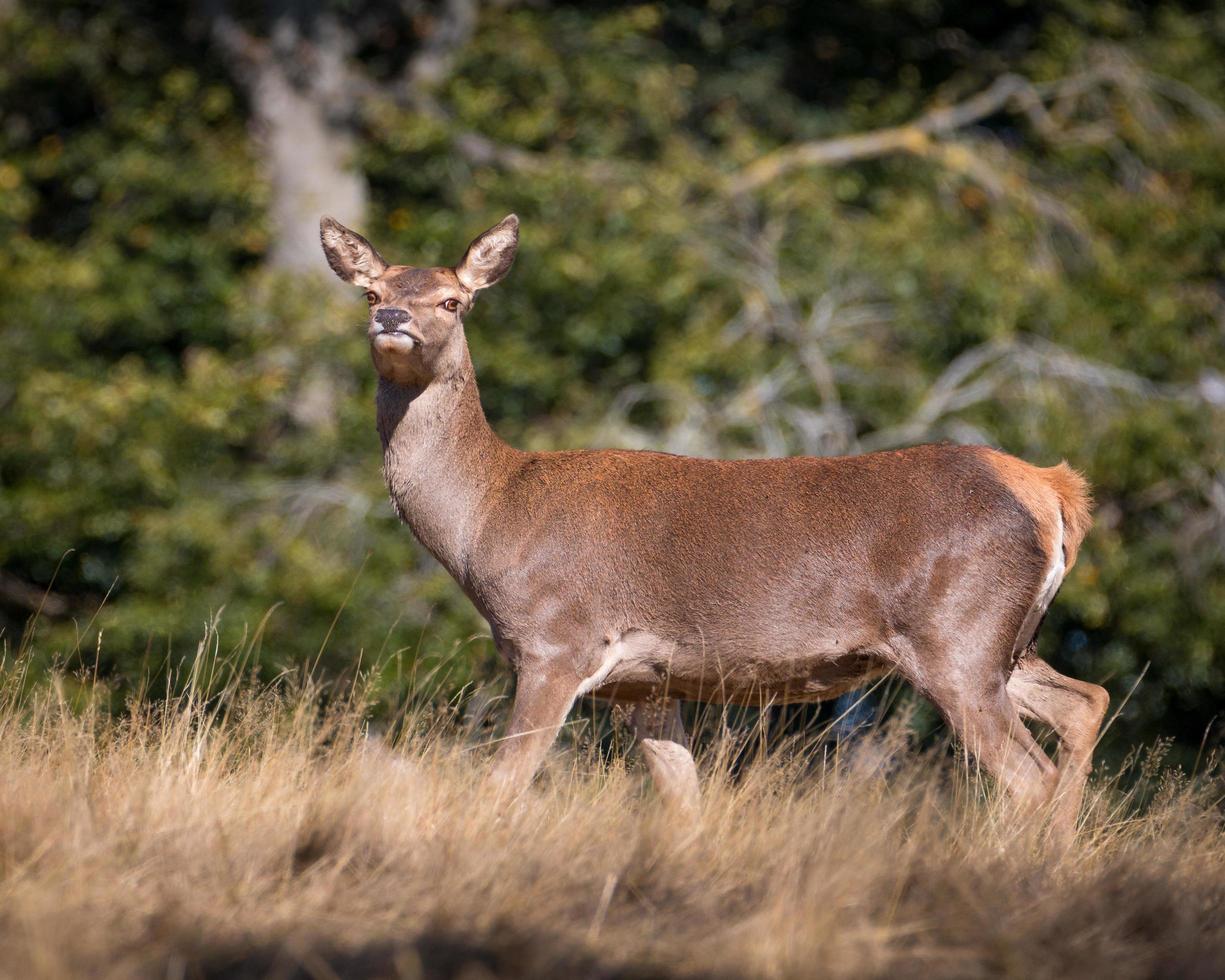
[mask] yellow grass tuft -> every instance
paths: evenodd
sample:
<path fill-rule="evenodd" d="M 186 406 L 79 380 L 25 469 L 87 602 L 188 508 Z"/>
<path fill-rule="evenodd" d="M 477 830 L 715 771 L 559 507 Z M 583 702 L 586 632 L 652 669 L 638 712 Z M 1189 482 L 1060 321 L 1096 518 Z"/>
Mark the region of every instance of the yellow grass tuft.
<path fill-rule="evenodd" d="M 232 684 L 220 695 L 135 704 L 121 720 L 88 709 L 75 714 L 55 689 L 7 697 L 0 711 L 0 974 L 16 977 L 240 976 L 537 977 L 754 976 L 1208 976 L 1225 964 L 1225 844 L 1215 776 L 1187 779 L 1150 770 L 1124 791 L 1121 781 L 1095 781 L 1081 838 L 1066 855 L 1048 853 L 1033 832 L 1013 825 L 968 772 L 950 759 L 908 750 L 902 723 L 845 751 L 804 740 L 735 768 L 729 740 L 718 741 L 703 754 L 705 800 L 698 825 L 677 827 L 665 817 L 632 758 L 559 750 L 536 785 L 512 807 L 499 809 L 484 782 L 489 747 L 422 714 L 410 718 L 394 744 L 371 733 L 358 698 L 320 709 L 328 693 L 310 685 L 276 691 Z"/>

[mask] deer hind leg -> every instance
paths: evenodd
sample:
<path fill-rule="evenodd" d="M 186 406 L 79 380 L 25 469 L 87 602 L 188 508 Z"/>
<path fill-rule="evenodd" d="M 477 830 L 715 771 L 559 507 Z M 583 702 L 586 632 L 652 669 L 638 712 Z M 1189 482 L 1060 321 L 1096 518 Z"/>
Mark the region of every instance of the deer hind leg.
<path fill-rule="evenodd" d="M 1057 769 L 1026 728 L 1006 689 L 1004 676 L 993 676 L 984 683 L 948 683 L 937 688 L 921 685 L 924 692 L 940 711 L 966 749 L 998 782 L 1021 815 L 1034 816 L 1053 796 L 1058 778 Z"/>
<path fill-rule="evenodd" d="M 695 819 L 699 809 L 700 791 L 696 765 L 688 746 L 688 739 L 680 713 L 680 702 L 673 697 L 635 704 L 629 714 L 629 724 L 639 742 L 641 751 L 657 791 L 667 806 L 685 819 Z"/>
<path fill-rule="evenodd" d="M 1058 757 L 1058 781 L 1051 827 L 1053 835 L 1067 840 L 1074 832 L 1097 738 L 1109 704 L 1109 697 L 1104 688 L 1060 674 L 1047 663 L 1028 653 L 1019 662 L 1008 682 L 1007 692 L 1025 717 L 1039 721 L 1054 730 L 1060 742 Z"/>

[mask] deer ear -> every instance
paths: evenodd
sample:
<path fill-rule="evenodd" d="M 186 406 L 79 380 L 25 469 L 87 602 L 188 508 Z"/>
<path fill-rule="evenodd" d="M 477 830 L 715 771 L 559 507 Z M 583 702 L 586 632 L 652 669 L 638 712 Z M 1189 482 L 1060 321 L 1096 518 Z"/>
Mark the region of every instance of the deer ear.
<path fill-rule="evenodd" d="M 506 275 L 512 264 L 517 250 L 519 222 L 516 215 L 510 214 L 499 223 L 476 238 L 469 246 L 462 260 L 454 271 L 464 287 L 473 292 L 493 285 Z"/>
<path fill-rule="evenodd" d="M 389 267 L 385 261 L 365 238 L 329 217 L 325 216 L 320 219 L 320 234 L 324 253 L 331 268 L 341 280 L 362 288 L 367 288 Z"/>

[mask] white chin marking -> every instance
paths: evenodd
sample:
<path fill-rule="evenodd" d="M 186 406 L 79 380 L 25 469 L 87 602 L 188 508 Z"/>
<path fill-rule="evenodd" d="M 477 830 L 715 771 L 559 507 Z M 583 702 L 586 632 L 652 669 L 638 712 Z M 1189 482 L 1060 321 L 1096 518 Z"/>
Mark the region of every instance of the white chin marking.
<path fill-rule="evenodd" d="M 386 334 L 378 334 L 374 339 L 375 346 L 379 349 L 393 351 L 411 351 L 416 344 L 411 337 L 401 334 L 390 335 Z"/>

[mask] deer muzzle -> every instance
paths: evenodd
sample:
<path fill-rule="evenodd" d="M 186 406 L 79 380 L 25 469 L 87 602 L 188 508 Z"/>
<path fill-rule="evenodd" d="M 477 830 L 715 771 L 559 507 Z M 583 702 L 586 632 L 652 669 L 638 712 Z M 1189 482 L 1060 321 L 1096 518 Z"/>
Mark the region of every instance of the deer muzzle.
<path fill-rule="evenodd" d="M 385 308 L 377 311 L 374 316 L 375 322 L 379 324 L 382 330 L 390 332 L 396 330 L 410 319 L 410 315 L 406 310 L 399 308 Z"/>

